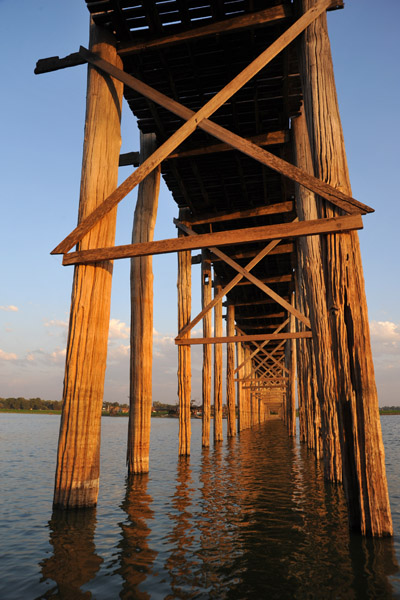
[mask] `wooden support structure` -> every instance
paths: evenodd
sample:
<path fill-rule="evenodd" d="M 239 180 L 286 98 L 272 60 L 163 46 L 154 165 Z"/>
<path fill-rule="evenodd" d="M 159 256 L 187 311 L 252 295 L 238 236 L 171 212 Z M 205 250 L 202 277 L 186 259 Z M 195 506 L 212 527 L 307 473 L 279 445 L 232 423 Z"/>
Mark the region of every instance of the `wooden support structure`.
<path fill-rule="evenodd" d="M 60 508 L 74 508 L 96 506 L 98 496 L 100 464 L 100 428 L 110 312 L 112 264 L 109 260 L 97 264 L 76 267 L 74 274 L 63 395 L 63 409 L 60 428 L 54 498 L 54 506 Z M 98 207 L 117 185 L 120 144 L 120 126 L 122 91 L 123 85 L 89 66 L 88 75 L 86 113 L 79 212 L 79 222 L 84 221 L 89 214 Z M 79 243 L 79 250 L 114 245 L 116 214 L 115 208 Z M 121 61 L 116 53 L 115 44 L 111 35 L 92 24 L 90 31 L 90 48 L 106 60 L 120 67 Z"/>
<path fill-rule="evenodd" d="M 352 197 L 336 96 L 325 14 L 342 0 L 297 0 L 294 12 L 289 2 L 260 10 L 244 6 L 242 14 L 221 18 L 220 8 L 209 3 L 210 21 L 199 27 L 188 13 L 180 24 L 159 21 L 161 5 L 134 7 L 147 24 L 130 40 L 129 17 L 111 6 L 87 3 L 95 21 L 100 13 L 110 32 L 91 24 L 90 50 L 81 47 L 78 53 L 37 62 L 37 73 L 84 63 L 89 65 L 85 137 L 78 225 L 52 252 L 63 255 L 63 265 L 75 265 L 54 499 L 55 507 L 74 508 L 96 506 L 99 483 L 100 422 L 107 350 L 113 260 L 131 257 L 131 381 L 127 463 L 130 475 L 149 471 L 152 361 L 153 297 L 152 255 L 178 253 L 178 337 L 179 455 L 190 455 L 191 421 L 191 345 L 203 345 L 202 396 L 202 447 L 210 446 L 211 400 L 211 355 L 214 351 L 213 395 L 214 399 L 213 442 L 222 442 L 222 344 L 227 344 L 226 394 L 229 438 L 238 432 L 254 427 L 270 418 L 284 418 L 290 437 L 296 434 L 295 392 L 297 379 L 301 440 L 323 460 L 326 480 L 344 484 L 351 528 L 367 535 L 391 535 L 392 528 L 357 230 L 363 227 L 361 215 L 374 210 Z M 197 65 L 196 48 L 213 36 L 219 54 L 230 58 L 204 88 L 200 71 L 177 83 L 168 55 L 186 47 L 189 62 L 182 53 L 182 72 Z M 179 208 L 178 238 L 153 241 L 161 168 Z M 141 133 L 141 152 L 119 156 L 122 86 L 129 104 L 138 119 Z M 117 204 L 139 185 L 131 244 L 114 246 Z M 244 29 L 254 37 L 250 54 L 243 45 L 232 69 L 236 76 L 223 78 L 231 57 L 224 44 Z M 201 263 L 202 311 L 191 319 L 191 264 Z M 118 164 L 138 164 L 137 169 L 118 186 Z M 190 338 L 192 328 L 203 319 L 203 338 Z M 223 296 L 227 298 L 227 335 L 222 332 Z M 256 30 L 267 25 L 267 49 Z M 149 64 L 163 64 L 157 75 Z M 201 259 L 190 255 L 194 249 L 201 250 Z M 119 55 L 128 57 L 123 71 Z M 210 323 L 214 308 L 214 334 Z M 121 41 L 117 49 L 114 30 Z M 215 281 L 212 299 L 212 266 Z M 285 161 L 293 155 L 295 164 Z"/>
<path fill-rule="evenodd" d="M 236 417 L 235 394 L 234 376 L 235 364 L 235 345 L 232 341 L 227 344 L 227 351 L 226 388 L 227 421 L 227 433 L 228 437 L 232 437 L 236 435 Z M 227 311 L 227 336 L 229 337 L 234 335 L 235 329 L 235 306 L 228 302 Z"/>
<path fill-rule="evenodd" d="M 214 387 L 214 392 L 213 396 L 214 400 L 214 407 L 213 434 L 214 442 L 219 442 L 223 440 L 223 426 L 222 403 L 222 377 L 223 365 L 222 344 L 214 344 L 214 377 L 213 381 Z M 214 305 L 214 334 L 217 338 L 222 336 L 222 327 L 223 323 L 222 318 L 222 299 Z M 214 295 L 217 297 L 221 290 L 221 286 L 215 281 L 214 288 Z"/>
<path fill-rule="evenodd" d="M 127 461 L 129 474 L 149 472 L 150 433 L 152 402 L 152 359 L 153 337 L 153 285 L 152 256 L 131 258 L 131 349 L 130 372 L 130 406 L 128 436 Z M 140 243 L 152 240 L 156 220 L 160 182 L 160 168 L 154 170 L 139 186 L 133 226 L 132 243 Z M 156 149 L 156 139 L 154 134 L 141 134 L 141 163 Z"/>
<path fill-rule="evenodd" d="M 343 234 L 339 236 L 328 236 L 324 252 L 325 271 L 329 309 L 328 313 L 334 359 L 332 367 L 336 369 L 337 401 L 344 487 L 348 504 L 350 527 L 364 534 L 377 535 L 391 535 L 393 531 L 388 494 L 377 396 L 369 334 L 369 328 L 358 236 L 354 234 Z M 301 49 L 302 65 L 301 69 L 305 110 L 315 176 L 340 188 L 347 194 L 351 193 L 336 93 L 327 27 L 326 16 L 322 15 L 307 30 L 303 36 Z M 319 209 L 325 215 L 335 214 L 336 210 L 320 204 Z M 314 4 L 314 0 L 302 0 L 304 15 Z"/>
<path fill-rule="evenodd" d="M 211 372 L 212 350 L 211 344 L 203 344 L 202 389 L 202 447 L 209 447 L 210 443 L 211 397 L 212 371 Z M 202 306 L 203 308 L 211 302 L 212 294 L 212 277 L 210 256 L 208 250 L 203 250 L 202 255 L 202 265 L 201 269 L 202 287 Z M 209 311 L 203 316 L 203 337 L 211 337 L 212 324 L 211 319 L 211 312 Z"/>
<path fill-rule="evenodd" d="M 179 410 L 179 455 L 190 455 L 191 421 L 190 402 L 191 404 L 191 352 L 190 345 L 178 347 L 178 388 Z M 178 298 L 178 331 L 182 330 L 190 320 L 191 312 L 191 255 L 189 251 L 178 252 L 178 280 L 177 284 Z M 184 334 L 189 336 L 191 332 Z"/>

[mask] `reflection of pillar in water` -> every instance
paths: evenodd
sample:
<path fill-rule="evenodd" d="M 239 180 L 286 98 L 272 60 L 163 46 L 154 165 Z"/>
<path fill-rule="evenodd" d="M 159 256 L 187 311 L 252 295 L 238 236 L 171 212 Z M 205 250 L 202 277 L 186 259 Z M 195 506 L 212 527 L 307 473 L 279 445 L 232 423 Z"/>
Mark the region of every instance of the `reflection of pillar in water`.
<path fill-rule="evenodd" d="M 98 571 L 103 560 L 95 552 L 94 536 L 96 524 L 96 509 L 87 509 L 83 511 L 64 511 L 54 510 L 49 524 L 50 530 L 50 543 L 53 547 L 53 555 L 41 562 L 41 569 L 44 580 L 54 580 L 57 589 L 52 590 L 50 597 L 78 599 L 88 597 L 88 592 L 81 591 L 81 587 L 93 579 Z"/>
<path fill-rule="evenodd" d="M 168 545 L 171 549 L 170 554 L 166 561 L 165 565 L 171 579 L 171 588 L 174 594 L 170 597 L 185 597 L 183 590 L 187 591 L 189 586 L 195 588 L 201 584 L 196 581 L 195 571 L 198 566 L 198 560 L 195 555 L 196 547 L 193 548 L 195 540 L 194 521 L 192 513 L 189 510 L 192 504 L 192 498 L 193 488 L 191 487 L 192 479 L 189 457 L 183 457 L 178 458 L 177 479 L 177 484 L 175 493 L 172 499 L 169 517 L 174 523 L 172 531 L 168 537 Z"/>
<path fill-rule="evenodd" d="M 147 492 L 148 475 L 144 474 L 135 476 L 128 481 L 126 495 L 121 507 L 126 512 L 128 520 L 121 524 L 122 532 L 122 537 L 119 547 L 121 551 L 120 556 L 121 566 L 119 572 L 124 581 L 123 588 L 120 594 L 120 598 L 127 599 L 147 600 L 151 597 L 149 593 L 138 589 L 139 584 L 145 581 L 152 568 L 157 552 L 150 549 L 147 540 L 151 530 L 147 522 L 153 519 L 153 512 L 150 508 L 153 499 Z"/>

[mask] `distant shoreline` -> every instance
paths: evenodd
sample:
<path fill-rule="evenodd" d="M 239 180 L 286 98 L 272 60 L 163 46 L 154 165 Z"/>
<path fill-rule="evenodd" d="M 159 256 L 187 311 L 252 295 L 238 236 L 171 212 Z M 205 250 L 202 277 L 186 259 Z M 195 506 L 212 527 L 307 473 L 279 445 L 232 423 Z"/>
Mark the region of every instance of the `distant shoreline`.
<path fill-rule="evenodd" d="M 0 413 L 28 414 L 40 414 L 61 415 L 61 410 L 39 409 L 14 409 L 0 408 Z M 386 410 L 380 409 L 379 412 L 381 416 L 400 415 L 400 408 L 397 410 Z M 103 411 L 101 416 L 120 417 L 127 417 L 130 415 L 127 413 L 121 413 L 111 414 L 107 412 Z M 179 418 L 177 417 L 172 417 L 165 415 L 158 415 L 152 414 L 152 418 Z M 192 417 L 195 418 L 200 418 L 198 417 Z"/>

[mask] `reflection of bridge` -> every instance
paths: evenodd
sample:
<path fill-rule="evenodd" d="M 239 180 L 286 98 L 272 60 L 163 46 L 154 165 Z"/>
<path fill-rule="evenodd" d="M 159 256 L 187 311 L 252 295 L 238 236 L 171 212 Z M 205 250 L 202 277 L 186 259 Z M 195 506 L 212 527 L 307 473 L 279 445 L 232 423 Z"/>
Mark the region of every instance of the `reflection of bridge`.
<path fill-rule="evenodd" d="M 211 351 L 214 346 L 214 442 L 222 440 L 222 343 L 227 345 L 228 436 L 236 434 L 235 405 L 237 399 L 239 429 L 256 426 L 271 413 L 268 402 L 280 391 L 289 436 L 295 435 L 295 373 L 297 369 L 301 437 L 324 461 L 326 479 L 345 483 L 351 526 L 365 533 L 388 534 L 392 532 L 360 254 L 356 230 L 362 227 L 361 215 L 373 210 L 351 197 L 326 26 L 326 10 L 341 7 L 341 0 L 264 1 L 260 11 L 256 2 L 213 0 L 209 3 L 147 0 L 142 5 L 114 0 L 98 3 L 86 0 L 93 19 L 89 52 L 83 48 L 65 59 L 39 60 L 37 73 L 88 62 L 89 74 L 79 224 L 52 252 L 64 255 L 63 265 L 77 264 L 74 279 L 54 505 L 68 507 L 95 505 L 99 481 L 100 420 L 106 356 L 113 259 L 131 257 L 132 322 L 131 401 L 127 464 L 131 473 L 147 472 L 151 410 L 152 320 L 152 254 L 178 252 L 178 384 L 180 407 L 179 454 L 190 454 L 191 344 L 203 344 L 203 446 L 210 445 Z M 161 170 L 179 208 L 178 239 L 153 241 Z M 133 243 L 114 247 L 116 205 L 138 184 L 139 188 L 134 220 Z M 122 89 L 141 130 L 141 152 L 119 157 Z M 191 264 L 201 262 L 203 311 L 191 319 Z M 117 188 L 118 164 L 140 166 Z M 202 319 L 203 338 L 190 338 L 190 331 Z M 227 298 L 226 335 L 222 330 L 222 297 Z M 190 258 L 192 249 L 201 249 L 201 256 Z M 214 312 L 214 336 L 211 332 L 211 308 Z"/>

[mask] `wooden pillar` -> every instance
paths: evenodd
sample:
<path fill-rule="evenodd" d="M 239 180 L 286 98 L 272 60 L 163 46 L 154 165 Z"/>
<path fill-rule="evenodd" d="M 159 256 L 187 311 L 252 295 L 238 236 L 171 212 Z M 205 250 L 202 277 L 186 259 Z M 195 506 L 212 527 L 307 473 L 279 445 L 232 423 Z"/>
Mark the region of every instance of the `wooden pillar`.
<path fill-rule="evenodd" d="M 290 437 L 296 437 L 296 408 L 295 404 L 296 398 L 296 350 L 295 339 L 290 340 L 288 340 L 289 362 L 289 375 L 288 386 L 287 409 L 288 432 Z M 291 313 L 289 317 L 290 320 L 289 325 L 290 332 L 295 332 L 295 316 Z M 295 306 L 295 295 L 292 293 L 292 306 Z"/>
<path fill-rule="evenodd" d="M 191 349 L 190 345 L 180 345 L 178 348 L 178 387 L 179 409 L 179 455 L 190 455 L 191 421 L 190 405 L 191 399 Z M 190 322 L 191 312 L 191 251 L 182 251 L 178 253 L 178 279 L 177 283 L 178 297 L 178 332 Z M 184 220 L 183 216 L 180 214 L 179 219 Z M 190 332 L 188 332 L 187 337 L 190 337 Z M 178 235 L 182 235 L 179 231 Z"/>
<path fill-rule="evenodd" d="M 232 437 L 236 435 L 236 418 L 235 395 L 234 375 L 235 363 L 235 342 L 227 343 L 227 366 L 226 377 L 227 391 L 226 396 L 228 424 L 227 425 L 227 436 Z M 234 305 L 228 302 L 227 309 L 227 336 L 235 336 L 235 309 Z"/>
<path fill-rule="evenodd" d="M 100 426 L 107 352 L 112 274 L 112 261 L 105 261 L 94 265 L 76 266 L 74 273 L 63 395 L 63 411 L 61 419 L 53 506 L 61 508 L 95 507 L 98 498 L 100 462 Z M 85 130 L 79 211 L 79 222 L 94 210 L 117 186 L 120 140 L 120 125 L 122 90 L 122 83 L 101 74 L 89 65 L 88 75 Z M 79 250 L 114 245 L 116 214 L 115 208 L 83 238 L 78 246 Z M 116 52 L 114 38 L 109 34 L 91 23 L 90 40 L 90 49 L 121 69 L 122 63 Z"/>
<path fill-rule="evenodd" d="M 211 393 L 212 373 L 211 369 L 212 353 L 212 344 L 203 344 L 203 351 L 202 388 L 202 447 L 209 447 L 210 443 L 210 424 L 211 402 Z M 202 284 L 202 309 L 212 301 L 212 281 L 210 256 L 208 250 L 202 250 L 202 266 L 201 270 Z M 212 334 L 211 320 L 213 315 L 209 310 L 203 318 L 203 336 L 208 339 Z"/>
<path fill-rule="evenodd" d="M 361 259 L 357 232 L 336 235 L 327 235 L 323 250 L 323 261 L 327 286 L 328 312 L 334 358 L 337 374 L 337 401 L 343 468 L 343 480 L 348 506 L 350 527 L 364 534 L 377 535 L 389 535 L 393 533 L 384 461 L 384 454 L 370 341 L 368 318 Z M 307 28 L 301 40 L 301 68 L 306 116 L 315 176 L 351 196 L 351 191 L 335 86 L 325 13 Z M 319 215 L 329 217 L 339 213 L 338 209 L 328 206 L 325 202 L 319 204 Z M 303 12 L 314 4 L 314 0 L 302 0 Z"/>
<path fill-rule="evenodd" d="M 148 473 L 149 467 L 150 433 L 152 401 L 152 360 L 153 338 L 153 283 L 152 256 L 131 258 L 131 350 L 130 373 L 130 411 L 129 416 L 127 460 L 129 473 Z M 139 186 L 133 226 L 132 243 L 152 241 L 156 219 L 160 182 L 160 166 L 151 172 Z M 143 162 L 157 147 L 155 134 L 140 134 L 140 161 Z"/>
<path fill-rule="evenodd" d="M 244 376 L 244 367 L 238 370 L 237 375 L 238 380 L 237 385 L 237 394 L 238 416 L 238 433 L 244 429 L 244 392 L 241 380 Z M 244 360 L 244 356 L 243 345 L 239 341 L 236 345 L 237 353 L 237 361 L 238 367 Z"/>
<path fill-rule="evenodd" d="M 246 429 L 250 428 L 251 424 L 251 392 L 250 387 L 252 371 L 251 361 L 249 360 L 250 354 L 250 350 L 248 345 L 244 345 L 244 359 L 247 361 L 245 366 L 246 386 L 244 390 L 244 407 L 245 427 Z"/>
<path fill-rule="evenodd" d="M 214 436 L 214 442 L 223 441 L 223 436 L 222 403 L 222 368 L 223 364 L 222 349 L 222 344 L 214 344 L 214 426 L 213 430 Z M 214 306 L 214 337 L 222 337 L 222 299 Z M 214 293 L 215 297 L 221 290 L 221 286 L 215 282 Z"/>
<path fill-rule="evenodd" d="M 326 283 L 322 258 L 321 239 L 317 236 L 305 236 L 298 239 L 298 260 L 302 275 L 313 333 L 313 340 L 312 344 L 316 374 L 321 423 L 325 479 L 334 482 L 340 482 L 342 478 L 342 467 L 336 401 L 337 403 L 337 391 L 336 374 L 328 312 Z M 305 118 L 302 114 L 292 121 L 295 159 L 297 166 L 312 174 L 313 170 L 310 148 Z M 318 218 L 315 194 L 296 184 L 296 200 L 298 216 L 302 220 L 306 220 Z"/>

